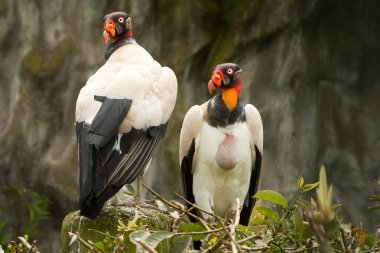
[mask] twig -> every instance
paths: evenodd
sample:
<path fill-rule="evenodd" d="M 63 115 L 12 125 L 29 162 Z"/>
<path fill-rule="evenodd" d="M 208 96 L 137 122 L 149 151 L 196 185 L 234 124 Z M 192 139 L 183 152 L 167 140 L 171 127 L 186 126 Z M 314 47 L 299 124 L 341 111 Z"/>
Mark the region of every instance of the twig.
<path fill-rule="evenodd" d="M 235 217 L 234 221 L 230 226 L 229 231 L 226 231 L 230 238 L 232 242 L 231 246 L 232 250 L 233 253 L 242 252 L 242 248 L 241 250 L 240 245 L 237 244 L 235 238 L 236 227 L 238 226 L 240 218 L 240 199 L 238 198 L 236 198 L 236 204 Z"/>
<path fill-rule="evenodd" d="M 194 208 L 195 207 L 191 207 L 187 209 L 188 212 L 192 211 Z M 181 212 L 181 214 L 179 216 L 181 217 L 187 214 L 185 213 L 187 212 Z"/>
<path fill-rule="evenodd" d="M 285 252 L 285 251 L 281 246 L 281 245 L 277 243 L 272 239 L 272 240 L 267 243 L 267 245 L 271 244 L 271 243 L 277 247 L 282 251 L 280 252 Z"/>
<path fill-rule="evenodd" d="M 240 245 L 241 249 L 246 251 L 253 252 L 261 251 L 270 249 L 270 247 L 266 246 L 261 247 L 257 248 L 254 248 L 243 245 Z M 219 248 L 220 249 L 224 249 L 231 246 L 231 243 L 230 242 L 226 242 L 226 245 Z"/>
<path fill-rule="evenodd" d="M 380 247 L 376 248 L 374 248 L 367 250 L 362 251 L 362 253 L 365 253 L 378 252 L 380 251 Z"/>
<path fill-rule="evenodd" d="M 226 216 L 223 223 L 222 224 L 223 219 L 217 216 L 216 217 L 222 225 L 227 236 L 230 237 L 230 238 L 232 242 L 231 247 L 233 252 L 236 252 L 238 249 L 240 253 L 242 250 L 238 244 L 237 244 L 233 234 L 231 234 L 230 231 L 235 231 L 237 225 L 238 225 L 240 217 L 240 213 L 239 209 L 240 205 L 240 200 L 237 200 L 239 205 L 236 210 L 234 223 L 227 227 L 228 226 L 226 226 L 229 219 L 229 212 L 227 212 Z M 231 227 L 234 227 L 232 230 Z"/>
<path fill-rule="evenodd" d="M 223 239 L 224 240 L 229 236 L 226 233 L 224 234 L 219 236 L 219 237 L 215 244 L 214 244 L 206 250 L 205 249 L 204 253 L 208 253 L 215 252 L 215 250 L 219 248 L 223 243 Z"/>
<path fill-rule="evenodd" d="M 338 237 L 338 241 L 341 249 L 342 251 L 342 253 L 346 253 L 347 246 L 344 241 L 344 232 L 341 228 L 340 230 L 340 236 Z"/>
<path fill-rule="evenodd" d="M 205 228 L 209 231 L 212 230 L 209 226 L 209 225 L 206 221 L 204 219 L 200 218 L 197 220 L 200 221 Z M 189 212 L 188 214 L 194 215 L 193 214 Z M 211 225 L 211 224 L 210 223 L 210 226 L 214 227 Z M 196 217 L 198 217 L 197 215 Z"/>
<path fill-rule="evenodd" d="M 259 248 L 253 248 L 245 246 L 241 246 L 243 250 L 245 250 L 251 252 L 261 251 L 270 249 L 270 247 L 266 246 Z"/>
<path fill-rule="evenodd" d="M 179 207 L 180 206 L 175 205 L 158 194 L 158 193 L 148 186 L 142 181 L 141 180 L 141 185 L 153 194 L 153 195 L 161 200 L 168 205 L 174 208 L 179 209 L 183 209 Z"/>
<path fill-rule="evenodd" d="M 131 222 L 135 224 L 136 224 L 139 218 L 140 218 L 139 213 L 139 208 L 137 205 L 134 209 L 134 217 L 132 221 Z"/>
<path fill-rule="evenodd" d="M 103 232 L 93 229 L 89 228 L 88 231 L 90 231 L 98 233 L 102 235 L 107 236 L 113 239 L 114 239 L 118 238 L 109 234 L 107 234 Z"/>
<path fill-rule="evenodd" d="M 167 211 L 162 210 L 159 208 L 150 204 L 145 203 L 141 203 L 139 206 L 139 207 L 152 209 L 155 210 L 168 214 L 170 213 Z"/>
<path fill-rule="evenodd" d="M 143 186 L 156 197 L 161 200 L 168 205 L 176 209 L 181 211 L 194 218 L 201 222 L 203 224 L 207 223 L 206 222 L 206 221 L 199 217 L 191 213 L 187 210 L 184 209 L 179 206 L 172 203 L 164 198 L 151 188 L 148 186 L 142 181 L 141 180 L 141 185 Z M 205 227 L 208 229 L 210 228 L 206 225 Z"/>
<path fill-rule="evenodd" d="M 210 212 L 198 206 L 193 203 L 192 203 L 182 196 L 177 193 L 174 192 L 175 195 L 180 198 L 188 204 L 197 209 L 211 216 L 213 216 L 213 217 L 223 221 L 224 222 L 223 218 L 220 217 L 216 215 L 212 212 Z"/>
<path fill-rule="evenodd" d="M 257 235 L 254 235 L 247 237 L 243 239 L 236 241 L 236 242 L 240 244 L 255 238 L 261 238 L 261 236 Z"/>
<path fill-rule="evenodd" d="M 97 253 L 101 253 L 101 251 L 100 251 L 95 247 L 94 247 L 88 243 L 83 239 L 76 233 L 68 232 L 68 233 L 71 237 L 76 236 L 78 241 L 81 243 L 87 248 Z"/>
<path fill-rule="evenodd" d="M 285 252 L 294 253 L 299 253 L 306 252 L 311 250 L 318 249 L 319 247 L 319 245 L 315 245 L 317 246 L 314 246 L 307 248 L 295 250 L 289 250 Z"/>
<path fill-rule="evenodd" d="M 18 240 L 20 240 L 23 245 L 29 250 L 30 250 L 30 252 L 40 253 L 34 244 L 32 245 L 30 245 L 24 237 L 20 236 L 19 235 Z"/>
<path fill-rule="evenodd" d="M 228 234 L 226 233 L 221 235 L 220 235 L 214 245 L 213 245 L 207 249 L 204 253 L 215 252 L 215 250 L 219 248 L 223 243 L 223 242 L 228 236 Z M 225 227 L 226 227 L 228 220 L 228 213 L 227 213 L 223 223 L 221 223 L 223 230 L 228 231 Z M 219 222 L 221 222 L 220 219 Z"/>
<path fill-rule="evenodd" d="M 178 232 L 174 234 L 176 235 L 197 235 L 208 234 L 218 232 L 225 230 L 225 227 L 220 228 L 211 230 L 202 231 L 186 232 Z"/>
<path fill-rule="evenodd" d="M 150 253 L 158 253 L 157 251 L 141 239 L 139 238 L 135 238 L 135 241 L 139 244 Z"/>

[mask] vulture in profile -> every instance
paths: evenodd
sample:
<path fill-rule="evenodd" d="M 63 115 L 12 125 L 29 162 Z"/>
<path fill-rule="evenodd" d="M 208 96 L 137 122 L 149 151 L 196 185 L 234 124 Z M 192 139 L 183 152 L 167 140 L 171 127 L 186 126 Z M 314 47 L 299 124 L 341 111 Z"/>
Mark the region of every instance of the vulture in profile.
<path fill-rule="evenodd" d="M 104 26 L 103 39 L 108 46 L 105 54 L 106 62 L 90 77 L 85 85 L 80 91 L 76 105 L 76 130 L 78 143 L 79 175 L 80 194 L 79 203 L 81 214 L 92 219 L 98 216 L 105 202 L 118 192 L 124 184 L 130 184 L 144 173 L 149 165 L 154 152 L 164 136 L 169 118 L 174 108 L 177 94 L 177 80 L 175 74 L 170 68 L 161 66 L 144 48 L 137 44 L 133 36 L 131 17 L 125 12 L 116 12 L 104 16 Z"/>

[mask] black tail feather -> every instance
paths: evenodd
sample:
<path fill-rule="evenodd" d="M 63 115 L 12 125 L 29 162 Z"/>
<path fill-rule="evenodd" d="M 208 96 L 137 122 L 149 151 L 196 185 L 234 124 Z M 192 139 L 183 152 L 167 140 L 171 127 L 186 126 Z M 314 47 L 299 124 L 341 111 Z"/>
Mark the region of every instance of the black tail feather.
<path fill-rule="evenodd" d="M 132 129 L 130 133 L 125 134 L 122 136 L 120 145 L 121 151 L 113 149 L 117 136 L 112 137 L 111 141 L 99 147 L 85 142 L 89 133 L 89 125 L 84 130 L 80 130 L 85 126 L 84 122 L 77 123 L 78 142 L 80 146 L 79 150 L 80 167 L 80 187 L 81 191 L 79 203 L 79 207 L 81 214 L 89 218 L 94 219 L 99 215 L 105 202 L 118 192 L 124 184 L 132 183 L 135 179 L 144 169 L 150 161 L 154 151 L 162 139 L 167 127 L 167 123 L 156 127 L 153 127 L 145 131 L 141 130 Z M 85 151 L 87 155 L 82 154 Z"/>

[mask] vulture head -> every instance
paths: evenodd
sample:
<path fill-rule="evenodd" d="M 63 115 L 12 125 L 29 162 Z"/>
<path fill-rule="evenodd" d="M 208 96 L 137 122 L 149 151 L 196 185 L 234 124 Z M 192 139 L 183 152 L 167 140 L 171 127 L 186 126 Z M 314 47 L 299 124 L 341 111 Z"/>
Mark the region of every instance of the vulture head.
<path fill-rule="evenodd" d="M 127 13 L 123 12 L 116 12 L 105 15 L 103 19 L 104 24 L 104 28 L 103 37 L 105 43 L 108 44 L 108 43 L 111 38 L 112 42 L 114 42 L 122 38 L 128 37 L 132 37 L 133 36 L 132 31 L 132 25 L 131 18 Z"/>
<path fill-rule="evenodd" d="M 208 89 L 211 94 L 216 88 L 221 88 L 223 92 L 223 90 L 234 88 L 239 88 L 240 92 L 240 88 L 242 79 L 242 70 L 237 64 L 233 63 L 224 63 L 216 66 L 212 72 L 211 79 L 208 84 Z"/>

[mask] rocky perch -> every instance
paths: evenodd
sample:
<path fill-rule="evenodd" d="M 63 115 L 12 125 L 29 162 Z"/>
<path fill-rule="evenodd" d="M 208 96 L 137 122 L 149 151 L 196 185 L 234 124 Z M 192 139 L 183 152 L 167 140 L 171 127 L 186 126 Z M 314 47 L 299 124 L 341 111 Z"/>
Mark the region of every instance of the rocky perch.
<path fill-rule="evenodd" d="M 136 230 L 163 231 L 168 231 L 174 219 L 169 213 L 151 205 L 145 204 L 137 208 L 133 206 L 131 202 L 120 205 L 109 204 L 103 207 L 102 211 L 98 218 L 92 220 L 80 215 L 78 211 L 70 213 L 64 218 L 61 230 L 61 253 L 82 252 L 87 252 L 88 248 L 79 240 L 82 239 L 86 242 L 92 241 L 92 245 L 105 244 L 114 238 L 118 235 L 118 227 L 123 226 L 132 227 L 130 231 Z M 136 245 L 130 242 L 129 236 L 124 236 L 123 241 L 125 245 L 129 248 L 122 252 L 136 252 Z M 161 242 L 156 249 L 159 252 L 168 252 L 169 243 Z M 77 235 L 73 240 L 73 234 Z"/>

